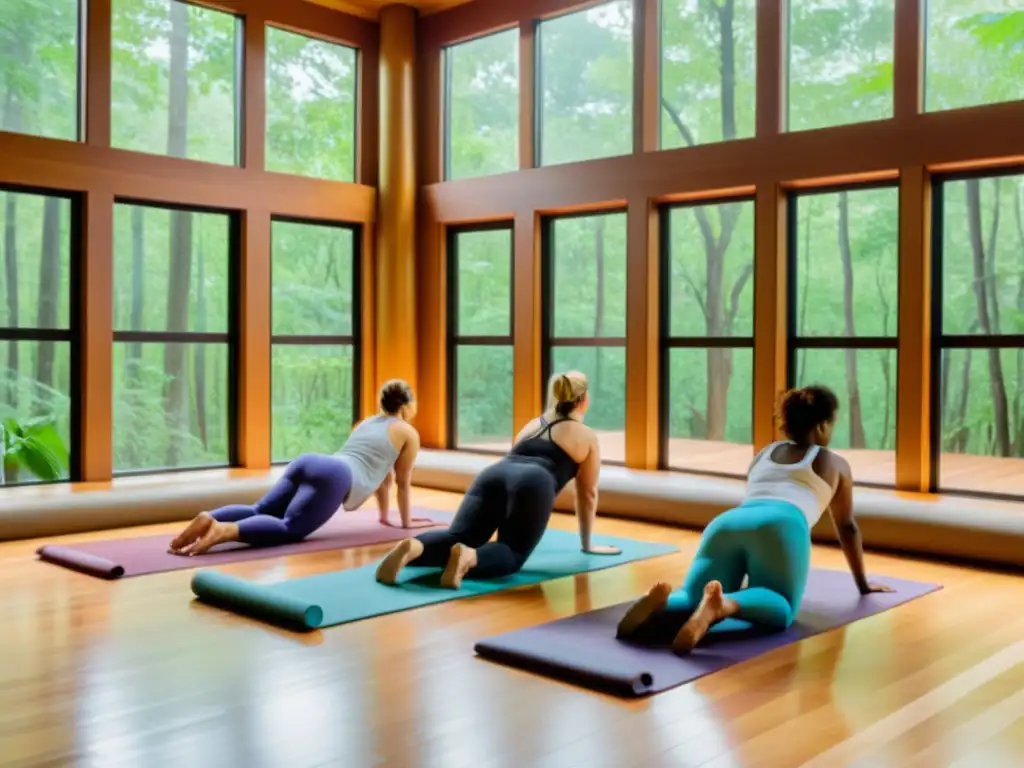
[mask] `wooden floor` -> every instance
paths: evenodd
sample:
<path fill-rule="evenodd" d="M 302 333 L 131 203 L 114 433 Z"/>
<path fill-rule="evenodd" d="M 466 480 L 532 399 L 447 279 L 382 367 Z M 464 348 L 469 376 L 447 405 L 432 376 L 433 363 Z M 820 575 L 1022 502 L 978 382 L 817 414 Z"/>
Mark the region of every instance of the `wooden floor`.
<path fill-rule="evenodd" d="M 945 583 L 945 590 L 886 613 L 775 652 L 647 700 L 623 702 L 475 659 L 471 646 L 480 638 L 631 599 L 656 579 L 680 580 L 698 539 L 692 532 L 603 518 L 600 532 L 678 543 L 683 553 L 509 592 L 441 604 L 307 635 L 290 634 L 195 604 L 189 590 L 190 571 L 107 583 L 33 561 L 34 542 L 0 544 L 0 766 L 33 766 L 281 768 L 391 766 L 548 768 L 882 766 L 993 768 L 1024 765 L 1024 580 L 1017 577 L 880 556 L 869 558 L 869 568 L 895 576 Z M 276 580 L 372 562 L 386 546 L 240 564 L 223 570 L 253 579 Z M 419 505 L 453 509 L 458 496 L 417 491 Z M 838 550 L 815 549 L 815 566 L 843 567 Z M 557 514 L 552 525 L 571 529 L 573 518 Z M 175 528 L 124 531 L 129 535 Z"/>

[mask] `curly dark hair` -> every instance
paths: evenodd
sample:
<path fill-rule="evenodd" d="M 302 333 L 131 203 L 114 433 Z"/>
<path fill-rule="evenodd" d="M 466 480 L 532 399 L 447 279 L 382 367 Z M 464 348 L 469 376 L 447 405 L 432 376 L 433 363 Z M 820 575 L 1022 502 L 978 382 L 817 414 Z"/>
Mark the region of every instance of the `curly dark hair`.
<path fill-rule="evenodd" d="M 411 388 L 407 382 L 401 379 L 393 379 L 386 382 L 380 389 L 379 400 L 381 410 L 390 415 L 395 415 L 406 405 L 412 402 L 413 396 Z"/>
<path fill-rule="evenodd" d="M 833 421 L 839 408 L 839 399 L 830 388 L 818 385 L 804 387 L 788 390 L 780 396 L 776 410 L 776 418 L 780 428 L 789 439 L 799 444 L 807 443 L 812 432 L 821 424 Z"/>

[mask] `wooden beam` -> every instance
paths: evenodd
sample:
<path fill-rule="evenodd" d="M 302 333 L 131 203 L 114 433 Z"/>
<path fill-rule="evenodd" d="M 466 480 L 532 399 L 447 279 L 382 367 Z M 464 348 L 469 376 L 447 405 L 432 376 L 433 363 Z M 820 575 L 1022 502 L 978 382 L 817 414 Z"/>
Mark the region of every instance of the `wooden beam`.
<path fill-rule="evenodd" d="M 758 0 L 756 17 L 756 134 L 758 138 L 777 137 L 785 126 L 788 101 L 788 0 Z"/>
<path fill-rule="evenodd" d="M 904 0 L 895 4 L 894 75 L 894 118 L 899 123 L 912 123 L 923 108 L 924 62 L 924 42 L 923 5 L 928 0 Z"/>
<path fill-rule="evenodd" d="M 459 43 L 505 29 L 600 4 L 608 0 L 518 0 L 514 3 L 507 0 L 475 0 L 439 13 L 424 16 L 420 24 L 420 44 L 426 47 L 440 47 Z"/>
<path fill-rule="evenodd" d="M 84 140 L 90 145 L 109 148 L 111 140 L 111 31 L 112 27 L 111 10 L 111 0 L 90 0 L 85 7 L 84 39 L 80 43 L 85 49 L 83 85 L 86 93 L 79 95 L 79 104 L 84 105 Z"/>
<path fill-rule="evenodd" d="M 529 169 L 536 166 L 536 143 L 539 139 L 536 135 L 537 118 L 536 111 L 536 91 L 537 75 L 536 71 L 537 53 L 536 23 L 533 19 L 522 21 L 519 26 L 519 127 L 518 135 L 519 141 L 519 169 Z"/>
<path fill-rule="evenodd" d="M 262 171 L 265 167 L 266 123 L 266 27 L 264 18 L 258 12 L 245 18 L 244 23 L 244 53 L 242 79 L 243 97 L 243 117 L 240 147 L 242 166 L 251 171 Z"/>
<path fill-rule="evenodd" d="M 531 208 L 515 215 L 513 268 L 514 274 L 514 376 L 513 407 L 514 431 L 518 432 L 532 419 L 541 413 L 544 404 L 541 395 L 542 362 L 541 293 L 541 246 L 540 241 L 541 221 Z"/>
<path fill-rule="evenodd" d="M 651 470 L 658 468 L 660 439 L 659 430 L 659 318 L 660 306 L 659 273 L 660 250 L 657 208 L 644 198 L 629 201 L 627 217 L 627 255 L 626 358 L 626 402 L 625 455 L 626 465 L 634 469 Z"/>
<path fill-rule="evenodd" d="M 427 211 L 423 215 L 420 223 L 419 252 L 417 275 L 417 309 L 416 330 L 418 337 L 418 385 L 417 389 L 418 411 L 416 422 L 424 446 L 435 448 L 448 448 L 447 419 L 448 394 L 447 363 L 448 348 L 447 343 L 447 253 L 445 228 L 434 220 Z"/>
<path fill-rule="evenodd" d="M 358 292 L 360 353 L 358 362 L 360 371 L 359 384 L 359 412 L 363 419 L 378 411 L 378 389 L 376 371 L 377 337 L 376 308 L 377 273 L 376 256 L 376 237 L 372 227 L 363 227 L 360 231 L 358 242 L 360 246 L 360 263 Z"/>
<path fill-rule="evenodd" d="M 248 469 L 266 469 L 271 463 L 271 254 L 271 216 L 267 210 L 251 210 L 242 213 L 240 224 L 239 321 L 237 432 L 237 464 Z"/>
<path fill-rule="evenodd" d="M 754 450 L 759 450 L 776 439 L 777 432 L 774 421 L 775 398 L 786 387 L 787 349 L 786 305 L 787 297 L 787 239 L 786 216 L 787 202 L 784 192 L 777 184 L 763 183 L 757 187 L 755 198 L 755 227 L 754 296 L 753 436 Z"/>
<path fill-rule="evenodd" d="M 634 72 L 633 93 L 633 153 L 651 152 L 659 150 L 660 84 L 661 67 L 660 62 L 661 49 L 660 44 L 660 0 L 634 0 L 633 51 Z"/>

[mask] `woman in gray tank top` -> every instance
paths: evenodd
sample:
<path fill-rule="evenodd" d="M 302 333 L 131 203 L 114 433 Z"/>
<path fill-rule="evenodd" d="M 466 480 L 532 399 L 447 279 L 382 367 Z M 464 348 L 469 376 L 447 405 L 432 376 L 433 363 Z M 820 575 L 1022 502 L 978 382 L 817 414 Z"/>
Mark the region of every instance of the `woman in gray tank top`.
<path fill-rule="evenodd" d="M 254 505 L 231 505 L 198 515 L 170 545 L 170 552 L 182 555 L 199 555 L 220 544 L 237 541 L 253 546 L 267 547 L 292 543 L 302 540 L 324 525 L 340 509 L 356 510 L 372 495 L 376 494 L 381 513 L 381 523 L 387 525 L 389 491 L 393 472 L 397 475 L 399 508 L 404 528 L 423 527 L 433 521 L 410 518 L 411 472 L 420 443 L 418 433 L 408 422 L 416 414 L 416 404 L 410 386 L 402 380 L 391 380 L 380 389 L 380 412 L 357 425 L 342 449 L 335 454 L 304 454 L 290 463 L 282 476 L 266 495 Z"/>

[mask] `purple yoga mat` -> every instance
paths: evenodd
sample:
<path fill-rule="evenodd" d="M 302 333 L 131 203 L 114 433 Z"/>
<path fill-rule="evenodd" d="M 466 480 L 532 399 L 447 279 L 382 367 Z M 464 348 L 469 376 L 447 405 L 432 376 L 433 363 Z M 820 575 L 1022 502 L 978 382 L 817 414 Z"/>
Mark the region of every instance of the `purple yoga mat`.
<path fill-rule="evenodd" d="M 380 525 L 376 509 L 352 512 L 339 512 L 324 526 L 302 542 L 277 547 L 257 548 L 236 544 L 222 545 L 203 555 L 187 557 L 170 554 L 167 549 L 175 534 L 171 533 L 138 537 L 87 542 L 75 545 L 45 545 L 36 550 L 39 559 L 103 579 L 117 579 L 160 572 L 221 565 L 231 563 L 399 541 L 411 535 L 410 530 Z M 412 516 L 429 518 L 446 527 L 452 514 L 432 510 L 415 509 Z"/>
<path fill-rule="evenodd" d="M 860 596 L 847 571 L 812 570 L 797 620 L 787 631 L 776 634 L 719 636 L 709 635 L 707 645 L 700 645 L 687 657 L 676 656 L 665 646 L 643 645 L 615 639 L 616 626 L 632 602 L 580 614 L 545 624 L 494 637 L 477 643 L 475 649 L 480 656 L 492 661 L 623 697 L 637 697 L 664 691 L 789 644 L 882 612 L 940 589 L 941 585 L 929 584 L 884 577 L 871 578 L 873 582 L 893 587 L 897 591 Z"/>

